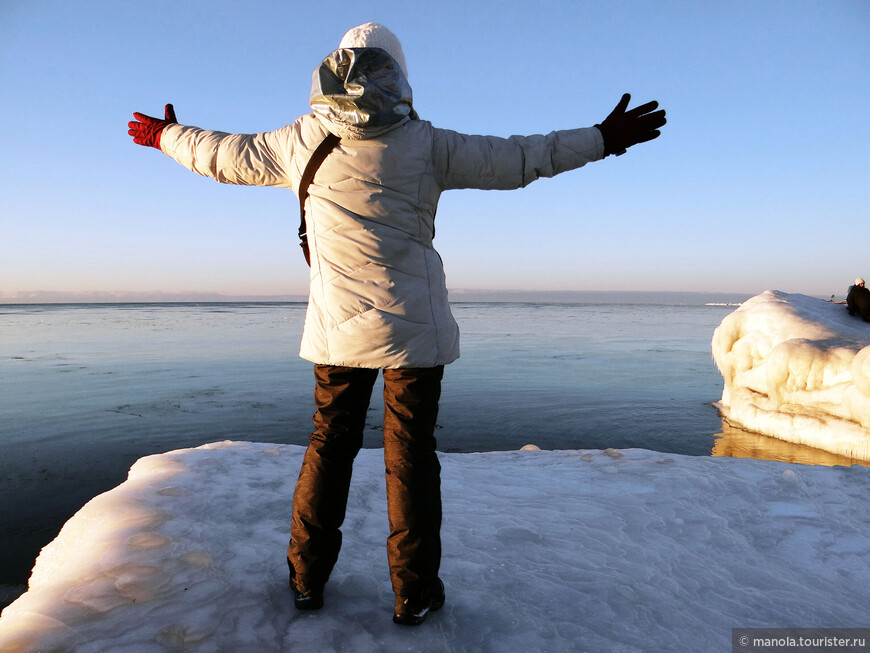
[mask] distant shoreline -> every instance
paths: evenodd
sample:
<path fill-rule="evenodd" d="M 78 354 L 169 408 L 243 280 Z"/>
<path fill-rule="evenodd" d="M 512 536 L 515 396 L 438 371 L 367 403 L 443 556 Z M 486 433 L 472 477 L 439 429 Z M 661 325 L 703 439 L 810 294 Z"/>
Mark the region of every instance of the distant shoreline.
<path fill-rule="evenodd" d="M 607 303 L 630 304 L 693 304 L 732 305 L 739 304 L 758 293 L 738 293 L 683 291 L 547 291 L 454 289 L 449 291 L 450 303 Z M 97 292 L 79 293 L 49 292 L 26 292 L 18 293 L 0 294 L 0 305 L 49 305 L 130 304 L 268 304 L 307 303 L 307 295 L 223 295 L 215 293 L 124 293 Z"/>

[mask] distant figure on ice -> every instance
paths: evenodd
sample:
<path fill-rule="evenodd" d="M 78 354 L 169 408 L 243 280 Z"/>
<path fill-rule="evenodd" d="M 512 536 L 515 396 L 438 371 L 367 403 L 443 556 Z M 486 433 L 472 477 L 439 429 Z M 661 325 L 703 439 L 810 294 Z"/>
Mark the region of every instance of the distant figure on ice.
<path fill-rule="evenodd" d="M 383 369 L 385 414 L 383 432 L 389 526 L 387 550 L 395 601 L 394 622 L 416 626 L 445 602 L 444 586 L 439 578 L 442 510 L 439 465 L 434 434 L 444 366 L 459 357 L 459 331 L 450 310 L 441 258 L 433 247 L 434 221 L 440 194 L 449 189 L 514 189 L 582 166 L 659 136 L 666 119 L 655 101 L 627 110 L 631 96 L 624 94 L 613 111 L 597 126 L 506 138 L 463 134 L 437 127 L 416 115 L 402 46 L 394 34 L 380 24 L 367 23 L 349 30 L 314 72 L 310 100 L 312 112 L 275 131 L 255 134 L 231 134 L 178 124 L 172 105 L 166 105 L 165 120 L 136 113 L 128 129 L 137 144 L 157 148 L 189 169 L 222 183 L 284 187 L 300 195 L 310 263 L 310 293 L 300 355 L 313 363 L 316 384 L 314 426 L 295 490 L 288 557 L 291 587 L 298 610 L 321 608 L 324 588 L 338 557 L 354 458 L 362 445 L 367 408 L 378 372 Z M 303 173 L 319 145 L 323 163 L 306 192 Z"/>
<path fill-rule="evenodd" d="M 870 322 L 870 291 L 865 286 L 865 282 L 863 278 L 857 277 L 853 286 L 849 288 L 846 301 L 848 311 L 850 315 L 858 315 L 864 319 L 864 321 Z"/>

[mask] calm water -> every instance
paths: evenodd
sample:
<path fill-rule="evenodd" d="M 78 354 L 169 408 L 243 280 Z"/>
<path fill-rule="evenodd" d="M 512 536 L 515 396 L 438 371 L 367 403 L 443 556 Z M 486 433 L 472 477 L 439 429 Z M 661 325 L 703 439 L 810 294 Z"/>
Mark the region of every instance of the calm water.
<path fill-rule="evenodd" d="M 23 585 L 39 548 L 52 539 L 64 521 L 93 496 L 122 483 L 131 464 L 141 456 L 226 439 L 306 444 L 313 410 L 313 366 L 297 357 L 305 304 L 0 305 L 0 486 L 2 493 L 0 584 Z M 446 369 L 438 432 L 440 450 L 458 452 L 516 449 L 530 442 L 547 449 L 633 447 L 693 455 L 732 454 L 737 450 L 716 436 L 755 437 L 728 429 L 711 403 L 719 399 L 723 384 L 710 355 L 711 332 L 734 307 L 693 302 L 688 304 L 610 304 L 458 303 L 453 308 L 462 332 L 462 358 Z M 364 446 L 380 447 L 381 403 L 376 386 Z M 789 452 L 770 456 L 789 460 Z"/>

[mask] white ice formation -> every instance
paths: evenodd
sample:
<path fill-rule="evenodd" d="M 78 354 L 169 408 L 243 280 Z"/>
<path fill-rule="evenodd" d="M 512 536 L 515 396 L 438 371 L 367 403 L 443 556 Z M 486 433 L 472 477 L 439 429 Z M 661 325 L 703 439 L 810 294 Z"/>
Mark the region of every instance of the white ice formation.
<path fill-rule="evenodd" d="M 641 450 L 504 452 L 477 454 L 441 454 L 444 510 L 442 575 L 448 603 L 418 628 L 395 626 L 391 620 L 393 601 L 384 549 L 387 533 L 382 450 L 364 449 L 356 460 L 341 555 L 326 592 L 322 611 L 298 613 L 292 605 L 284 556 L 288 537 L 290 500 L 304 447 L 227 441 L 143 458 L 132 467 L 127 481 L 83 506 L 39 557 L 27 592 L 3 611 L 0 621 L 0 652 L 102 653 L 353 651 L 503 652 L 508 651 L 723 651 L 731 649 L 732 627 L 865 627 L 870 602 L 870 467 L 815 467 L 757 460 L 670 455 Z"/>
<path fill-rule="evenodd" d="M 799 294 L 767 291 L 750 299 L 723 320 L 712 336 L 712 354 L 724 380 L 724 388 L 719 407 L 726 419 L 746 429 L 792 442 L 808 445 L 857 460 L 870 460 L 870 324 L 850 315 L 844 305 Z"/>

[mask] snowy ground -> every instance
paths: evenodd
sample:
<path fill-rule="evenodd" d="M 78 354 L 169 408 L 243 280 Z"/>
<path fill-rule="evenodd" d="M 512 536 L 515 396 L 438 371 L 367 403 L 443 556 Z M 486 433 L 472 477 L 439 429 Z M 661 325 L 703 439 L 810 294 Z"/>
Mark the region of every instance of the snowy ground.
<path fill-rule="evenodd" d="M 752 431 L 815 447 L 859 460 L 870 460 L 870 324 L 849 315 L 845 306 L 798 294 L 767 291 L 751 299 L 725 318 L 715 331 L 712 342 L 713 357 L 724 378 L 724 387 L 720 409 L 729 421 Z"/>
<path fill-rule="evenodd" d="M 127 482 L 88 503 L 39 557 L 27 592 L 4 611 L 0 620 L 0 651 L 145 652 L 175 651 L 730 651 L 732 627 L 865 627 L 870 600 L 870 469 L 863 467 L 815 467 L 742 459 L 677 456 L 644 451 L 528 451 L 442 455 L 445 514 L 443 574 L 448 603 L 417 629 L 392 624 L 392 599 L 385 555 L 387 527 L 381 450 L 362 450 L 356 466 L 342 554 L 327 591 L 324 610 L 298 614 L 291 604 L 284 553 L 288 537 L 290 498 L 304 449 L 291 445 L 225 442 L 143 458 L 134 465 Z"/>

